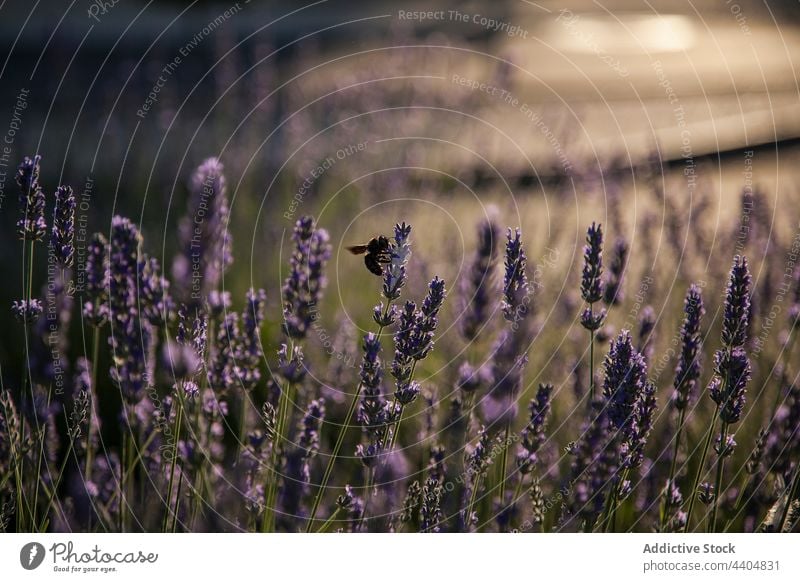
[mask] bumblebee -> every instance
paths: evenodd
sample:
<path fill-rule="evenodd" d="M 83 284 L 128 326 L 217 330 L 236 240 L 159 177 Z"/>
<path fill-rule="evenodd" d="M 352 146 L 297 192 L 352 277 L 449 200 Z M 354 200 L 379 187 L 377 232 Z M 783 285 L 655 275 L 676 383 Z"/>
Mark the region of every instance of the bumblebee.
<path fill-rule="evenodd" d="M 389 239 L 385 236 L 381 235 L 371 239 L 368 243 L 360 245 L 355 245 L 347 247 L 348 251 L 355 255 L 359 255 L 364 254 L 364 262 L 368 270 L 377 276 L 383 276 L 383 265 L 391 262 L 390 251 L 390 244 Z"/>

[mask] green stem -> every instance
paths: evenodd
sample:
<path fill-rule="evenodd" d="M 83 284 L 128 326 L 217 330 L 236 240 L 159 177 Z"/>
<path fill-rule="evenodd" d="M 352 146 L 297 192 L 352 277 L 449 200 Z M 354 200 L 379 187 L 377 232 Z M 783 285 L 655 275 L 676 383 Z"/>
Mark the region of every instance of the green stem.
<path fill-rule="evenodd" d="M 272 470 L 272 478 L 268 486 L 265 499 L 266 503 L 264 520 L 262 522 L 262 532 L 266 532 L 274 529 L 276 507 L 278 496 L 278 486 L 280 478 L 280 469 L 279 464 L 282 446 L 284 442 L 288 442 L 287 423 L 288 409 L 294 399 L 293 394 L 293 384 L 288 382 L 284 390 L 280 392 L 278 410 L 278 420 L 275 441 L 272 448 L 270 465 Z M 293 344 L 290 353 L 294 353 Z"/>
<path fill-rule="evenodd" d="M 373 495 L 373 489 L 375 481 L 375 467 L 366 469 L 367 473 L 366 486 L 365 488 L 363 509 L 361 515 L 358 525 L 360 530 L 362 529 L 366 521 L 368 513 L 368 508 L 370 499 Z"/>
<path fill-rule="evenodd" d="M 84 473 L 84 478 L 85 482 L 90 481 L 92 468 L 93 456 L 92 432 L 93 430 L 93 416 L 95 405 L 95 395 L 97 394 L 96 383 L 98 371 L 99 348 L 100 332 L 99 326 L 95 326 L 93 333 L 93 352 L 90 391 L 89 395 L 90 399 L 90 405 L 88 411 L 88 416 L 86 453 Z"/>
<path fill-rule="evenodd" d="M 594 402 L 595 396 L 594 367 L 594 358 L 595 330 L 590 328 L 589 363 L 589 407 Z M 589 303 L 590 319 L 593 319 L 593 304 Z"/>
<path fill-rule="evenodd" d="M 664 492 L 663 511 L 661 518 L 661 526 L 662 532 L 669 520 L 669 516 L 671 508 L 671 488 L 675 475 L 680 446 L 680 441 L 684 427 L 686 407 L 680 410 L 670 470 L 667 482 L 667 488 Z"/>
<path fill-rule="evenodd" d="M 712 438 L 714 429 L 719 413 L 719 406 L 717 405 L 708 429 L 701 457 L 693 483 L 686 520 L 685 531 L 688 532 L 691 525 L 691 520 L 696 502 L 697 495 L 697 491 L 701 477 L 704 471 L 705 463 Z"/>
<path fill-rule="evenodd" d="M 174 434 L 173 438 L 174 442 L 172 449 L 172 457 L 170 463 L 170 470 L 166 509 L 164 513 L 162 524 L 162 532 L 166 534 L 168 521 L 172 502 L 173 485 L 178 449 L 178 443 L 182 426 L 183 408 L 183 402 L 181 397 L 179 388 L 176 393 L 178 404 L 178 408 Z M 173 519 L 177 519 L 177 501 Z"/>
<path fill-rule="evenodd" d="M 604 526 L 604 531 L 613 533 L 616 529 L 616 519 L 619 502 L 619 496 L 621 489 L 629 474 L 629 469 L 625 468 L 620 478 L 613 486 L 609 496 L 609 511 L 608 518 Z"/>
<path fill-rule="evenodd" d="M 313 502 L 311 512 L 308 519 L 305 532 L 310 533 L 313 527 L 316 515 L 319 509 L 324 492 L 332 473 L 333 467 L 341 449 L 345 438 L 346 432 L 356 408 L 361 391 L 362 385 L 360 381 L 356 390 L 349 404 L 344 423 L 340 428 L 335 444 L 327 463 L 324 473 Z M 385 320 L 388 314 L 392 301 L 388 300 L 381 319 Z M 376 336 L 380 342 L 380 337 L 385 326 L 380 325 Z"/>
<path fill-rule="evenodd" d="M 182 470 L 179 477 L 178 486 L 176 494 L 175 508 L 173 518 L 171 532 L 176 534 L 177 528 L 178 518 L 182 487 L 184 479 L 184 474 Z"/>
<path fill-rule="evenodd" d="M 350 403 L 345 417 L 344 424 L 340 427 L 336 442 L 330 456 L 314 499 L 311 512 L 309 516 L 305 532 L 310 533 L 313 527 L 314 521 L 320 505 L 322 497 L 332 473 L 333 467 L 343 444 L 345 438 L 346 432 L 356 408 L 358 402 L 361 385 L 359 383 L 359 388 L 353 396 Z"/>
<path fill-rule="evenodd" d="M 520 476 L 518 480 L 513 493 L 511 505 L 512 509 L 516 506 L 520 496 L 525 478 L 525 474 L 520 472 Z M 513 521 L 511 524 L 513 530 Z"/>
<path fill-rule="evenodd" d="M 39 431 L 39 440 L 38 455 L 36 475 L 38 477 L 41 473 L 42 462 L 44 457 L 44 450 L 45 444 L 44 442 L 47 429 L 47 425 L 43 425 Z M 34 523 L 37 515 L 39 491 L 39 479 L 37 479 L 34 491 L 33 508 Z M 52 387 L 51 384 L 48 394 L 47 404 L 49 408 L 51 403 Z M 37 417 L 37 423 L 38 421 L 38 415 Z"/>
<path fill-rule="evenodd" d="M 340 508 L 338 506 L 332 513 L 329 517 L 317 531 L 316 533 L 323 533 L 327 531 L 327 529 L 333 522 L 340 512 Z"/>
<path fill-rule="evenodd" d="M 504 508 L 505 504 L 506 480 L 505 478 L 507 469 L 509 442 L 510 430 L 510 420 L 506 422 L 504 434 L 504 439 L 502 445 L 502 450 L 499 471 L 499 482 L 500 506 Z"/>
<path fill-rule="evenodd" d="M 37 531 L 41 533 L 53 504 L 53 500 L 56 498 L 56 494 L 64 473 L 68 460 L 73 449 L 74 439 L 71 438 L 66 453 L 59 470 L 58 476 L 48 496 L 48 503 L 41 522 Z M 38 488 L 38 482 L 37 484 L 37 490 Z"/>
<path fill-rule="evenodd" d="M 717 516 L 719 504 L 719 500 L 722 494 L 722 478 L 725 458 L 727 454 L 727 447 L 728 423 L 723 420 L 721 423 L 720 442 L 720 451 L 718 454 L 716 475 L 715 482 L 715 493 L 712 505 L 711 520 L 710 518 L 709 529 L 710 533 L 716 533 L 716 528 Z"/>
<path fill-rule="evenodd" d="M 466 510 L 465 519 L 465 523 L 468 532 L 470 530 L 472 519 L 471 519 L 473 507 L 477 498 L 477 494 L 480 487 L 482 475 L 478 474 L 475 479 L 470 495 L 470 499 L 467 506 Z"/>
<path fill-rule="evenodd" d="M 739 487 L 739 492 L 736 501 L 734 505 L 733 516 L 729 518 L 723 531 L 723 533 L 727 533 L 731 525 L 732 525 L 742 508 L 742 503 L 745 493 L 750 486 L 753 475 L 744 474 Z"/>

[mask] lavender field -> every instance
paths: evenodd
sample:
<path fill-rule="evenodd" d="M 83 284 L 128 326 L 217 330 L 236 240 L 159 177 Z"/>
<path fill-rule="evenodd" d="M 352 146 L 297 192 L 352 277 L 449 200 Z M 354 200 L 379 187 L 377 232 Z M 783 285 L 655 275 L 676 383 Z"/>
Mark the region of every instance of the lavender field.
<path fill-rule="evenodd" d="M 395 13 L 384 40 L 375 29 L 354 49 L 338 38 L 298 42 L 287 56 L 277 36 L 244 41 L 243 6 L 200 13 L 196 35 L 177 35 L 141 62 L 114 54 L 96 89 L 83 69 L 65 82 L 70 99 L 30 82 L 32 93 L 2 94 L 12 121 L 1 156 L 0 211 L 3 275 L 0 351 L 0 532 L 664 532 L 797 532 L 800 513 L 800 227 L 797 137 L 789 120 L 792 86 L 742 92 L 739 116 L 726 117 L 734 92 L 691 93 L 671 57 L 637 54 L 610 67 L 603 47 L 581 53 L 593 84 L 613 78 L 614 89 L 585 98 L 569 83 L 551 86 L 525 68 L 527 32 L 546 39 L 535 19 L 513 19 L 517 12 L 463 21 L 480 30 L 459 31 L 458 17 L 420 32 L 424 18 Z M 634 104 L 618 95 L 630 71 L 632 90 L 648 88 L 642 115 L 658 130 L 641 136 Z M 772 135 L 742 111 L 775 92 Z M 547 22 L 564 36 L 589 21 L 553 8 Z M 11 79 L 42 75 L 21 55 Z M 49 110 L 81 101 L 74 117 Z"/>

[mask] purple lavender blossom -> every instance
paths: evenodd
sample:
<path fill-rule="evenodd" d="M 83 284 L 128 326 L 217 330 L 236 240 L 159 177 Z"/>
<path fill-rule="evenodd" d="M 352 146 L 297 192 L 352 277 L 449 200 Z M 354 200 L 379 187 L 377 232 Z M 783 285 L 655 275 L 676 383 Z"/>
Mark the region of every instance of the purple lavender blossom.
<path fill-rule="evenodd" d="M 299 219 L 294 228 L 292 239 L 295 245 L 290 261 L 290 271 L 283 285 L 282 291 L 284 320 L 284 330 L 288 337 L 296 339 L 304 338 L 316 317 L 323 291 L 327 283 L 323 270 L 331 254 L 328 232 L 323 229 L 316 229 L 312 217 L 305 216 Z"/>
<path fill-rule="evenodd" d="M 292 350 L 284 342 L 278 351 L 278 371 L 285 381 L 292 384 L 298 384 L 305 378 L 307 371 L 304 361 L 304 355 L 302 346 L 295 344 Z"/>
<path fill-rule="evenodd" d="M 528 356 L 524 352 L 524 346 L 520 344 L 519 334 L 510 329 L 504 329 L 500 334 L 492 349 L 490 392 L 480 401 L 485 421 L 491 425 L 511 421 L 516 417 L 518 410 L 517 400 L 516 396 L 522 388 L 523 372 L 528 362 Z"/>
<path fill-rule="evenodd" d="M 264 308 L 266 300 L 266 292 L 262 289 L 256 291 L 251 288 L 246 295 L 247 305 L 241 316 L 242 332 L 237 341 L 237 362 L 236 373 L 243 388 L 250 391 L 257 385 L 261 378 L 260 366 L 263 355 L 261 343 L 260 329 L 264 319 Z"/>
<path fill-rule="evenodd" d="M 520 450 L 517 456 L 517 465 L 521 473 L 526 474 L 532 472 L 538 461 L 539 451 L 546 439 L 544 431 L 550 411 L 553 388 L 552 384 L 540 384 L 535 399 L 530 400 L 529 409 L 530 416 L 528 422 L 521 434 Z"/>
<path fill-rule="evenodd" d="M 700 502 L 704 504 L 709 505 L 714 502 L 716 497 L 715 488 L 710 482 L 704 482 L 699 485 L 698 492 L 698 498 Z"/>
<path fill-rule="evenodd" d="M 681 339 L 681 350 L 675 373 L 673 402 L 676 409 L 681 410 L 686 409 L 694 392 L 702 370 L 702 338 L 700 332 L 700 323 L 705 311 L 702 296 L 701 289 L 693 284 L 687 292 L 684 304 L 684 320 L 680 331 Z"/>
<path fill-rule="evenodd" d="M 302 459 L 302 467 L 301 474 L 302 482 L 306 484 L 310 483 L 311 468 L 310 465 L 311 461 L 316 455 L 319 449 L 319 434 L 325 414 L 325 404 L 323 399 L 318 399 L 310 402 L 303 417 L 301 424 L 301 432 L 299 442 L 299 446 Z"/>
<path fill-rule="evenodd" d="M 771 472 L 782 477 L 788 481 L 790 472 L 795 466 L 793 460 L 794 452 L 800 449 L 800 407 L 800 386 L 792 384 L 788 388 L 786 398 L 776 411 L 769 428 L 764 445 L 763 464 Z"/>
<path fill-rule="evenodd" d="M 367 436 L 367 445 L 358 445 L 357 455 L 366 466 L 371 466 L 380 452 L 380 444 L 385 433 L 387 422 L 387 404 L 382 394 L 381 387 L 383 376 L 383 371 L 380 356 L 381 346 L 378 336 L 370 332 L 364 337 L 363 346 L 364 355 L 361 366 L 360 377 L 362 389 L 358 412 L 358 420 Z"/>
<path fill-rule="evenodd" d="M 143 316 L 152 325 L 156 327 L 163 327 L 169 320 L 174 307 L 169 291 L 169 281 L 161 275 L 160 265 L 156 258 L 142 254 L 141 259 L 138 264 L 138 280 L 139 306 Z"/>
<path fill-rule="evenodd" d="M 228 312 L 223 318 L 217 321 L 216 336 L 213 341 L 209 356 L 208 375 L 209 386 L 217 393 L 223 393 L 236 386 L 237 376 L 237 343 L 240 336 L 239 317 L 238 312 Z"/>
<path fill-rule="evenodd" d="M 208 294 L 208 308 L 211 316 L 218 317 L 224 314 L 231 308 L 232 304 L 230 293 L 229 291 L 222 291 L 222 292 L 214 290 Z"/>
<path fill-rule="evenodd" d="M 469 474 L 473 484 L 477 481 L 478 477 L 483 476 L 487 471 L 492 462 L 491 447 L 491 437 L 488 430 L 484 427 L 480 427 L 478 440 L 474 446 L 468 446 L 466 450 L 467 462 L 467 473 Z"/>
<path fill-rule="evenodd" d="M 45 208 L 45 196 L 38 182 L 39 177 L 41 156 L 36 155 L 32 158 L 26 157 L 17 169 L 16 181 L 20 189 L 19 201 L 22 217 L 17 223 L 17 231 L 19 238 L 28 241 L 39 241 L 45 236 L 47 227 L 44 216 Z"/>
<path fill-rule="evenodd" d="M 572 457 L 570 480 L 572 491 L 567 507 L 567 516 L 576 517 L 591 526 L 604 507 L 603 490 L 611 477 L 615 468 L 609 465 L 610 451 L 609 437 L 611 428 L 605 403 L 599 398 L 590 403 L 589 415 L 582 425 L 579 439 L 567 448 Z"/>
<path fill-rule="evenodd" d="M 612 250 L 611 260 L 609 262 L 607 277 L 604 282 L 603 297 L 604 302 L 609 306 L 621 304 L 624 300 L 624 295 L 623 284 L 628 255 L 630 248 L 624 237 L 618 237 L 615 241 Z"/>
<path fill-rule="evenodd" d="M 87 248 L 85 271 L 85 290 L 86 300 L 83 306 L 83 315 L 91 324 L 98 327 L 104 325 L 108 319 L 108 293 L 110 285 L 109 256 L 110 251 L 107 239 L 101 233 L 97 233 L 92 236 Z"/>
<path fill-rule="evenodd" d="M 505 269 L 502 306 L 504 317 L 508 322 L 517 323 L 527 316 L 529 308 L 527 301 L 528 297 L 528 280 L 526 272 L 527 258 L 521 240 L 521 232 L 519 228 L 513 231 L 509 228 L 507 232 L 507 241 L 505 255 Z"/>
<path fill-rule="evenodd" d="M 173 259 L 172 272 L 173 278 L 176 283 L 176 294 L 181 300 L 194 306 L 202 306 L 210 292 L 217 289 L 222 276 L 232 262 L 232 237 L 228 230 L 230 212 L 226 192 L 226 181 L 223 173 L 224 167 L 217 158 L 208 158 L 193 173 L 189 187 L 190 195 L 187 215 L 181 221 L 178 228 L 181 252 Z"/>
<path fill-rule="evenodd" d="M 730 350 L 718 350 L 715 355 L 715 371 L 718 376 L 714 378 L 709 386 L 709 394 L 711 398 L 720 408 L 720 419 L 729 424 L 738 422 L 741 416 L 745 402 L 746 387 L 750 380 L 751 368 L 748 356 L 743 348 L 737 347 Z"/>
<path fill-rule="evenodd" d="M 395 399 L 402 406 L 406 406 L 415 400 L 420 390 L 419 384 L 412 380 L 414 363 L 426 358 L 434 346 L 434 333 L 438 325 L 438 315 L 446 295 L 445 282 L 437 277 L 430 282 L 427 294 L 420 309 L 411 301 L 407 301 L 400 315 L 400 325 L 394 336 L 395 344 L 395 352 L 391 371 L 396 383 Z"/>
<path fill-rule="evenodd" d="M 734 259 L 726 294 L 723 322 L 722 337 L 723 348 L 716 352 L 714 360 L 716 376 L 709 387 L 709 395 L 718 406 L 720 417 L 725 424 L 737 423 L 744 408 L 746 387 L 749 382 L 751 373 L 750 361 L 744 348 L 751 305 L 750 299 L 751 281 L 746 258 L 737 255 Z"/>
<path fill-rule="evenodd" d="M 644 459 L 644 449 L 649 435 L 653 427 L 655 411 L 657 406 L 655 397 L 656 387 L 652 382 L 646 381 L 640 395 L 635 404 L 634 417 L 627 430 L 620 452 L 622 466 L 630 469 L 640 467 Z"/>
<path fill-rule="evenodd" d="M 24 300 L 14 301 L 12 305 L 12 311 L 17 320 L 24 324 L 29 326 L 34 324 L 39 318 L 43 312 L 43 307 L 41 301 L 38 299 L 33 299 L 29 300 Z"/>
<path fill-rule="evenodd" d="M 110 373 L 112 380 L 119 388 L 129 404 L 135 404 L 140 400 L 148 384 L 152 379 L 153 349 L 156 343 L 151 325 L 145 318 L 140 316 L 136 292 L 139 254 L 142 238 L 136 226 L 126 218 L 115 216 L 112 220 L 110 243 L 109 280 L 109 313 L 111 328 L 109 343 L 112 349 L 112 364 Z"/>
<path fill-rule="evenodd" d="M 72 188 L 68 186 L 59 186 L 55 193 L 55 205 L 51 236 L 51 242 L 56 259 L 62 267 L 72 267 L 74 256 L 75 217 L 76 201 Z"/>
<path fill-rule="evenodd" d="M 584 261 L 581 284 L 581 292 L 583 300 L 590 305 L 600 301 L 603 296 L 603 282 L 602 277 L 603 269 L 602 262 L 603 236 L 602 225 L 593 223 L 587 231 L 586 244 L 584 247 Z"/>
<path fill-rule="evenodd" d="M 648 305 L 641 312 L 638 323 L 639 325 L 637 335 L 637 349 L 643 357 L 646 363 L 650 363 L 652 359 L 654 339 L 654 334 L 656 323 L 656 317 L 655 312 L 652 307 Z"/>
<path fill-rule="evenodd" d="M 751 278 L 746 257 L 736 255 L 734 259 L 726 295 L 723 320 L 722 339 L 723 345 L 728 348 L 743 347 L 746 340 L 751 303 L 750 295 L 751 291 Z"/>
<path fill-rule="evenodd" d="M 394 240 L 389 251 L 390 261 L 384 268 L 383 293 L 384 297 L 389 301 L 393 301 L 399 298 L 401 290 L 406 281 L 406 266 L 411 254 L 411 247 L 408 240 L 411 230 L 411 226 L 404 223 L 394 225 Z"/>
<path fill-rule="evenodd" d="M 440 530 L 440 523 L 442 520 L 442 498 L 444 489 L 441 483 L 435 478 L 428 478 L 422 488 L 420 510 L 420 532 L 425 533 L 438 533 Z"/>
<path fill-rule="evenodd" d="M 464 338 L 470 341 L 475 339 L 480 330 L 490 317 L 490 310 L 493 280 L 500 230 L 493 216 L 488 216 L 478 227 L 478 245 L 469 268 L 468 276 L 463 279 L 460 288 L 462 313 L 461 322 L 461 331 Z"/>
<path fill-rule="evenodd" d="M 637 403 L 644 389 L 647 371 L 644 359 L 633 346 L 630 334 L 627 330 L 623 330 L 613 342 L 604 363 L 605 374 L 603 386 L 603 393 L 608 405 L 608 416 L 614 426 L 618 429 L 625 429 L 633 419 Z"/>

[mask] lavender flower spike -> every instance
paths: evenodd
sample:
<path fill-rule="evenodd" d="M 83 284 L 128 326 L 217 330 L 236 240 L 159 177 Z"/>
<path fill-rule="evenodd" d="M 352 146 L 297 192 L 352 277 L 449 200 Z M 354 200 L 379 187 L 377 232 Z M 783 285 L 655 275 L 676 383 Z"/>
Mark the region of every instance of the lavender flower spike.
<path fill-rule="evenodd" d="M 467 276 L 462 281 L 460 290 L 461 294 L 461 332 L 467 340 L 474 340 L 482 326 L 488 321 L 490 315 L 491 291 L 497 252 L 497 244 L 500 234 L 499 228 L 493 215 L 489 215 L 478 227 L 478 245 Z"/>
<path fill-rule="evenodd" d="M 189 187 L 190 194 L 187 215 L 179 222 L 178 231 L 181 250 L 173 260 L 172 273 L 178 298 L 194 307 L 202 306 L 210 292 L 217 289 L 222 275 L 232 263 L 232 238 L 228 230 L 230 210 L 226 194 L 226 183 L 223 164 L 216 158 L 208 158 L 193 173 Z"/>
<path fill-rule="evenodd" d="M 502 306 L 505 320 L 516 324 L 528 314 L 528 306 L 526 302 L 528 290 L 528 280 L 526 272 L 527 258 L 521 240 L 521 232 L 519 228 L 513 231 L 509 228 L 507 232 L 504 285 L 503 291 L 504 295 Z"/>
<path fill-rule="evenodd" d="M 325 414 L 325 404 L 323 399 L 319 399 L 310 401 L 302 421 L 299 444 L 302 461 L 301 477 L 304 483 L 310 483 L 310 477 L 311 471 L 310 462 L 316 455 L 319 449 L 319 433 Z"/>
<path fill-rule="evenodd" d="M 24 300 L 14 301 L 12 305 L 12 311 L 17 320 L 26 325 L 33 325 L 39 318 L 43 312 L 43 307 L 39 299 L 33 299 L 29 300 Z"/>
<path fill-rule="evenodd" d="M 603 285 L 602 274 L 603 270 L 602 261 L 603 237 L 602 225 L 593 223 L 587 231 L 586 244 L 584 247 L 584 264 L 582 273 L 581 288 L 582 297 L 586 303 L 592 304 L 601 301 L 603 294 Z"/>
<path fill-rule="evenodd" d="M 68 186 L 59 186 L 55 193 L 55 206 L 51 237 L 51 241 L 56 259 L 62 267 L 72 267 L 74 256 L 75 217 L 76 201 L 72 188 Z"/>
<path fill-rule="evenodd" d="M 744 347 L 749 323 L 750 307 L 751 278 L 746 257 L 737 255 L 734 259 L 726 295 L 723 321 L 722 342 L 727 348 Z"/>
<path fill-rule="evenodd" d="M 647 372 L 644 358 L 634 349 L 630 334 L 627 330 L 623 330 L 613 342 L 604 363 L 605 373 L 603 388 L 603 393 L 608 403 L 608 416 L 614 426 L 618 429 L 624 429 L 633 419 L 637 402 L 643 390 Z"/>
<path fill-rule="evenodd" d="M 528 423 L 521 433 L 520 451 L 517 456 L 517 466 L 522 474 L 530 473 L 534 468 L 538 460 L 538 454 L 539 450 L 546 439 L 544 432 L 550 411 L 553 388 L 552 384 L 540 384 L 535 399 L 531 400 L 529 405 L 530 419 Z"/>
<path fill-rule="evenodd" d="M 687 292 L 684 304 L 684 321 L 680 331 L 681 337 L 681 351 L 675 373 L 673 402 L 676 410 L 684 410 L 688 405 L 700 377 L 702 366 L 702 338 L 700 332 L 700 322 L 705 311 L 700 288 L 693 284 Z"/>
<path fill-rule="evenodd" d="M 745 402 L 746 387 L 749 382 L 751 373 L 751 366 L 747 355 L 743 348 L 737 347 L 730 351 L 724 350 L 718 350 L 715 355 L 715 371 L 718 376 L 711 383 L 709 387 L 709 394 L 711 398 L 720 408 L 719 414 L 723 422 L 731 424 L 738 422 L 741 416 Z"/>
<path fill-rule="evenodd" d="M 290 261 L 290 271 L 282 287 L 284 319 L 284 331 L 290 338 L 303 339 L 316 316 L 317 309 L 327 282 L 323 271 L 331 253 L 328 233 L 323 229 L 316 229 L 312 217 L 304 216 L 297 221 L 292 236 L 295 246 Z"/>
<path fill-rule="evenodd" d="M 108 319 L 108 292 L 110 284 L 109 279 L 110 275 L 109 266 L 109 247 L 107 239 L 100 233 L 95 233 L 88 244 L 85 268 L 85 293 L 87 299 L 84 303 L 83 310 L 84 317 L 94 326 L 102 326 Z"/>
<path fill-rule="evenodd" d="M 411 251 L 411 247 L 408 240 L 411 230 L 411 226 L 404 223 L 394 225 L 394 241 L 389 252 L 390 256 L 390 262 L 384 269 L 383 294 L 386 299 L 390 301 L 394 301 L 400 297 L 400 292 L 406 281 L 406 265 L 410 257 Z"/>
<path fill-rule="evenodd" d="M 246 295 L 247 305 L 241 316 L 243 328 L 237 343 L 237 374 L 242 385 L 247 390 L 252 390 L 257 385 L 261 378 L 260 365 L 263 354 L 261 343 L 260 329 L 264 319 L 265 313 L 266 292 L 262 289 L 256 291 L 251 288 Z"/>
<path fill-rule="evenodd" d="M 142 238 L 136 226 L 126 218 L 115 216 L 112 220 L 110 245 L 109 314 L 111 325 L 111 334 L 109 340 L 113 358 L 110 374 L 129 404 L 136 404 L 140 399 L 152 375 L 153 351 L 154 342 L 152 328 L 147 320 L 140 316 L 137 295 L 137 284 L 138 262 Z"/>
<path fill-rule="evenodd" d="M 16 181 L 20 189 L 19 199 L 20 209 L 22 216 L 17 223 L 17 231 L 20 239 L 31 241 L 40 241 L 46 234 L 46 224 L 44 216 L 45 208 L 45 196 L 38 182 L 39 177 L 41 156 L 37 155 L 32 158 L 26 157 L 17 169 Z"/>
<path fill-rule="evenodd" d="M 621 304 L 624 299 L 623 283 L 627 260 L 628 255 L 630 248 L 626 240 L 622 237 L 618 237 L 615 241 L 613 246 L 611 259 L 609 264 L 608 275 L 604 283 L 603 296 L 604 301 L 608 306 Z"/>

